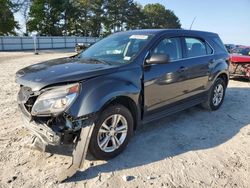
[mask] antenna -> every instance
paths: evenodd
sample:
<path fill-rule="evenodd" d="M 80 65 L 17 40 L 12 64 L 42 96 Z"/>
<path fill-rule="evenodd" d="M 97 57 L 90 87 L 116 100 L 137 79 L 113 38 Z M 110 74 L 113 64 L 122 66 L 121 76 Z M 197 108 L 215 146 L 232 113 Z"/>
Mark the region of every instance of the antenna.
<path fill-rule="evenodd" d="M 189 29 L 191 30 L 194 22 L 196 19 L 196 18 L 195 16 L 191 24 Z"/>

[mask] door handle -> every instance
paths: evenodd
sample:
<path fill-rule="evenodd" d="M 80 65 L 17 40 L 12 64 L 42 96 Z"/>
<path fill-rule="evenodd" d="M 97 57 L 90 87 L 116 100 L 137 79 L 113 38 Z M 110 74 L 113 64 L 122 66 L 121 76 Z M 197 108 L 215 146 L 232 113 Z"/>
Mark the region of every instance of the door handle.
<path fill-rule="evenodd" d="M 179 72 L 183 72 L 187 70 L 189 68 L 182 66 L 181 66 L 178 71 Z"/>

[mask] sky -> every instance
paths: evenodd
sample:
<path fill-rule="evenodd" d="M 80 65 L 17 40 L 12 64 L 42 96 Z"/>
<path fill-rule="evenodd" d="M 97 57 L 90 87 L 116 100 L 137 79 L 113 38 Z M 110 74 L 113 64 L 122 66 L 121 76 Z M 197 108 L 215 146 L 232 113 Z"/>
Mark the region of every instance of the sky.
<path fill-rule="evenodd" d="M 250 0 L 137 0 L 137 2 L 143 5 L 150 3 L 159 3 L 165 6 L 165 8 L 172 10 L 179 18 L 183 29 L 189 29 L 192 22 L 195 17 L 196 17 L 192 27 L 193 30 L 200 30 L 214 32 L 219 34 L 224 43 L 241 44 L 250 46 Z"/>
<path fill-rule="evenodd" d="M 172 10 L 179 18 L 183 29 L 189 29 L 192 22 L 194 18 L 196 18 L 191 29 L 196 30 L 200 30 L 214 32 L 219 34 L 224 43 L 241 44 L 250 46 L 250 0 L 134 0 L 143 5 L 151 3 L 159 3 L 165 6 L 165 8 Z M 20 21 L 22 26 L 22 20 L 20 15 L 16 14 L 16 19 Z"/>

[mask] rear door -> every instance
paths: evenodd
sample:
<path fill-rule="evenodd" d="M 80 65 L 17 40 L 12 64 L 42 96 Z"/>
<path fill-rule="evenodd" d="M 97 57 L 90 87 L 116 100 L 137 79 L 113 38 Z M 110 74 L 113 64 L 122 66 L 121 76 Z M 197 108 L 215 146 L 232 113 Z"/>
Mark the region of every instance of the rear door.
<path fill-rule="evenodd" d="M 200 38 L 190 37 L 182 37 L 184 46 L 185 57 L 183 61 L 184 65 L 185 66 L 187 70 L 186 72 L 187 76 L 186 87 L 188 97 L 191 96 L 204 92 L 206 88 L 208 82 L 209 72 L 209 67 L 213 62 L 214 61 L 213 56 L 213 50 L 208 43 L 204 40 Z"/>

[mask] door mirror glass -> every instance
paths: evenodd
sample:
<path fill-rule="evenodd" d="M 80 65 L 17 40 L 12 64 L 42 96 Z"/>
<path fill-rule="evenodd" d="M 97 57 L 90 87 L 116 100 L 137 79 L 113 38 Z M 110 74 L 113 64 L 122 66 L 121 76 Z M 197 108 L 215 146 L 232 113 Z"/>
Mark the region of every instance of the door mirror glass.
<path fill-rule="evenodd" d="M 146 63 L 149 64 L 160 64 L 169 63 L 170 61 L 169 55 L 167 54 L 153 54 L 150 58 L 146 60 Z"/>

